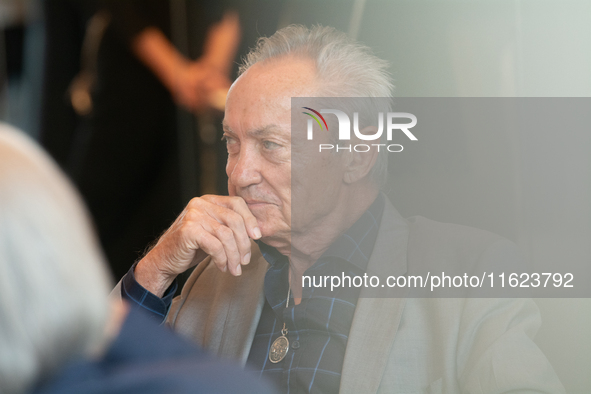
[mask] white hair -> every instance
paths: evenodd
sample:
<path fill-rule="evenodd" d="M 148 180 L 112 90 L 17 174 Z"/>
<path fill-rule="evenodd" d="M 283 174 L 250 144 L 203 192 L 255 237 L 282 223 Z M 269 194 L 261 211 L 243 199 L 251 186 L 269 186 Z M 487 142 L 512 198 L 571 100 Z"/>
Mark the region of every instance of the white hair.
<path fill-rule="evenodd" d="M 392 79 L 388 71 L 388 62 L 377 57 L 373 54 L 370 48 L 351 39 L 345 34 L 331 27 L 317 26 L 310 28 L 300 25 L 291 25 L 279 30 L 271 36 L 260 38 L 256 46 L 246 56 L 239 70 L 239 74 L 243 73 L 254 64 L 291 55 L 311 58 L 315 61 L 318 77 L 322 81 L 321 94 L 332 97 L 369 97 L 374 98 L 391 97 L 393 86 Z M 387 154 L 381 152 L 370 174 L 379 186 L 383 186 L 387 176 Z M 375 112 L 388 112 L 389 107 Z"/>
<path fill-rule="evenodd" d="M 109 312 L 108 297 L 112 284 L 86 211 L 79 197 L 54 162 L 21 132 L 0 123 L 0 393 L 21 393 L 31 389 L 32 385 L 49 376 L 72 358 L 84 356 L 104 345 L 105 338 L 104 330 Z"/>

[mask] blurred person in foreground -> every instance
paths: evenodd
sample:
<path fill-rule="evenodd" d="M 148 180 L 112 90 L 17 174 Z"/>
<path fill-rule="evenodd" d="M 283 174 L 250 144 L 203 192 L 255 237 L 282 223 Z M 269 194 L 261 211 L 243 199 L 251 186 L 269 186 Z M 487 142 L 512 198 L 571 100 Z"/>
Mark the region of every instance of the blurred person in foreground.
<path fill-rule="evenodd" d="M 386 63 L 373 55 L 369 49 L 331 28 L 290 26 L 261 41 L 246 58 L 241 74 L 229 90 L 223 124 L 228 153 L 227 171 L 230 196 L 205 196 L 193 199 L 151 251 L 122 278 L 120 292 L 123 297 L 150 310 L 153 315 L 216 354 L 236 359 L 287 393 L 351 393 L 561 392 L 565 391 L 548 361 L 532 340 L 540 323 L 539 311 L 531 299 L 442 298 L 379 298 L 366 294 L 372 289 L 362 288 L 360 292 L 324 291 L 302 283 L 302 275 L 316 277 L 339 272 L 356 277 L 387 264 L 397 275 L 406 275 L 421 264 L 448 261 L 460 267 L 516 261 L 517 256 L 511 242 L 485 231 L 418 218 L 403 219 L 380 189 L 386 175 L 386 157 L 375 150 L 365 152 L 315 152 L 304 139 L 305 122 L 292 131 L 292 97 L 390 97 L 392 86 Z M 172 300 L 176 275 L 198 263 L 178 298 Z M 334 143 L 335 137 L 327 132 L 317 134 L 314 143 Z"/>
<path fill-rule="evenodd" d="M 0 123 L 0 394 L 27 393 L 231 393 L 241 392 L 262 393 L 269 392 L 229 363 L 217 362 L 200 350 L 185 342 L 138 310 L 130 309 L 127 303 L 108 298 L 112 283 L 86 211 L 78 195 L 51 159 L 19 131 Z"/>

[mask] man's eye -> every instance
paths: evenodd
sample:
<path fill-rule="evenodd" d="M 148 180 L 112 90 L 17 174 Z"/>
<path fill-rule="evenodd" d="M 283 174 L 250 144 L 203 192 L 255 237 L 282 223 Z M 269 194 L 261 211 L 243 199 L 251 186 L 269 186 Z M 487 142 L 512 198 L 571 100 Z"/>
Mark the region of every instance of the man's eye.
<path fill-rule="evenodd" d="M 221 139 L 225 141 L 227 145 L 229 145 L 233 143 L 235 143 L 235 141 L 232 137 L 225 135 Z"/>
<path fill-rule="evenodd" d="M 279 144 L 269 141 L 263 141 L 263 147 L 268 150 L 273 150 L 279 148 L 280 146 Z"/>
<path fill-rule="evenodd" d="M 238 141 L 234 138 L 230 136 L 226 135 L 225 135 L 221 138 L 225 141 L 227 150 L 229 154 L 233 154 L 237 152 L 239 150 L 239 146 Z"/>

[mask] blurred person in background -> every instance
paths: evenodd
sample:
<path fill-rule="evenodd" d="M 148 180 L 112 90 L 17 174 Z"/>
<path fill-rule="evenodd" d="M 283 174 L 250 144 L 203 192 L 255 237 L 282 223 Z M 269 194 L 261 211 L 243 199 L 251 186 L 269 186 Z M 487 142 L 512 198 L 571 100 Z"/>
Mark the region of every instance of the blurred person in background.
<path fill-rule="evenodd" d="M 0 393 L 6 394 L 31 392 L 40 393 L 232 393 L 238 392 L 267 393 L 267 389 L 230 364 L 214 361 L 208 355 L 177 337 L 170 331 L 126 304 L 110 300 L 108 296 L 112 285 L 102 253 L 92 230 L 87 212 L 72 186 L 51 159 L 19 131 L 0 123 Z"/>
<path fill-rule="evenodd" d="M 84 197 L 95 220 L 100 238 L 115 276 L 120 278 L 143 249 L 174 220 L 175 215 L 182 207 L 179 143 L 176 104 L 191 113 L 202 113 L 212 110 L 217 97 L 230 86 L 230 74 L 239 41 L 240 31 L 237 13 L 224 8 L 223 1 L 187 1 L 184 15 L 175 15 L 175 23 L 187 25 L 187 46 L 185 54 L 173 44 L 171 2 L 164 0 L 108 0 L 98 1 L 46 0 L 44 4 L 47 44 L 41 139 L 42 143 L 72 178 Z M 196 157 L 192 164 L 199 165 Z"/>

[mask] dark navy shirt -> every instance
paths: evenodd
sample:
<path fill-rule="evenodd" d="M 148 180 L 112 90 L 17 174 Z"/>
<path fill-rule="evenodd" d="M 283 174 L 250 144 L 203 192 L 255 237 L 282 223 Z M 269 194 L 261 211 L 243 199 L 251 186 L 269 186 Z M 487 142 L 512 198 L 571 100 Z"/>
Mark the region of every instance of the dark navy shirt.
<path fill-rule="evenodd" d="M 270 265 L 265 277 L 264 285 L 265 303 L 247 361 L 247 368 L 275 384 L 279 391 L 287 393 L 338 393 L 342 368 L 348 337 L 361 287 L 348 286 L 331 289 L 318 282 L 320 277 L 335 275 L 353 278 L 364 274 L 376 240 L 385 202 L 384 195 L 380 194 L 354 225 L 339 237 L 316 262 L 303 273 L 317 281 L 304 282 L 301 304 L 295 305 L 290 299 L 290 306 L 286 309 L 289 264 L 288 259 L 273 248 L 259 242 L 261 252 Z M 172 286 L 161 299 L 146 291 L 134 280 L 133 269 L 122 280 L 122 295 L 149 310 L 162 321 L 170 305 L 176 286 Z M 275 364 L 268 360 L 269 349 L 274 340 L 279 337 L 284 321 L 288 329 L 289 351 L 283 360 Z"/>

